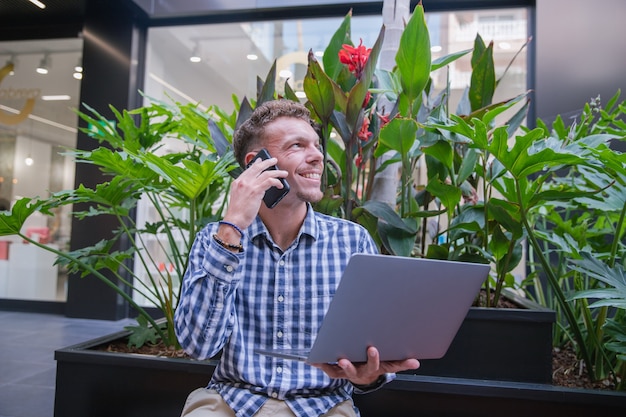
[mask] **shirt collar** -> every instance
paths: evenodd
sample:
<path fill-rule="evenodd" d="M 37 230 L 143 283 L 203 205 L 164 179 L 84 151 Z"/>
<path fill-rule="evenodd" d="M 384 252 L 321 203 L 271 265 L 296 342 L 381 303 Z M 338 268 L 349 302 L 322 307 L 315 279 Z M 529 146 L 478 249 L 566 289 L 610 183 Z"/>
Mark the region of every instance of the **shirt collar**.
<path fill-rule="evenodd" d="M 295 241 L 299 241 L 302 235 L 307 235 L 316 240 L 318 236 L 318 228 L 315 213 L 310 203 L 307 203 L 307 214 Z M 247 233 L 251 242 L 260 236 L 265 236 L 268 241 L 272 241 L 271 237 L 266 227 L 259 216 L 257 216 L 251 225 L 247 228 Z"/>

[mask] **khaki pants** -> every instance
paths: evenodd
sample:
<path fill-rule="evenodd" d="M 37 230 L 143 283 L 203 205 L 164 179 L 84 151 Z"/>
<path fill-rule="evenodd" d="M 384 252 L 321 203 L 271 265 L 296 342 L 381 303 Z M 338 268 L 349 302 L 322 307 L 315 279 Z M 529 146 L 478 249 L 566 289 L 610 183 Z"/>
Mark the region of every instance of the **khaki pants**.
<path fill-rule="evenodd" d="M 199 388 L 190 393 L 186 401 L 181 417 L 235 417 L 235 413 L 224 401 L 217 391 L 204 388 Z M 268 399 L 256 415 L 254 417 L 294 417 L 295 415 L 283 401 L 272 399 Z M 353 409 L 353 401 L 347 400 L 334 407 L 322 417 L 355 417 L 356 415 Z"/>

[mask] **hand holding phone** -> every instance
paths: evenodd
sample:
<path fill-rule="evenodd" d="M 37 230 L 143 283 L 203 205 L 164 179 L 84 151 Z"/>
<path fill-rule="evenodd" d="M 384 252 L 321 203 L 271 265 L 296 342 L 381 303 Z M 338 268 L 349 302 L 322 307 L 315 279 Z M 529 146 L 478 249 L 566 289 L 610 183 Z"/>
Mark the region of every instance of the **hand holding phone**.
<path fill-rule="evenodd" d="M 274 186 L 273 186 L 266 190 L 263 200 L 267 207 L 271 209 L 276 206 L 281 199 L 289 192 L 290 188 L 288 182 L 283 178 L 278 178 L 281 182 L 283 186 L 282 190 Z M 271 158 L 269 152 L 265 148 L 261 149 L 249 163 L 247 166 L 248 167 L 252 164 L 258 159 L 262 159 L 263 160 Z M 276 170 L 279 168 L 275 165 L 265 170 Z"/>

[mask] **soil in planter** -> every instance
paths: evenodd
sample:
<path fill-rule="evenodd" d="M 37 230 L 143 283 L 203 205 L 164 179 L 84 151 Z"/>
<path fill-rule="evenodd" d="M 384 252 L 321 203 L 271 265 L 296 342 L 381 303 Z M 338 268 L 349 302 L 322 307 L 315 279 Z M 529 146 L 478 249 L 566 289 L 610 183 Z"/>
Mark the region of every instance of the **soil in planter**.
<path fill-rule="evenodd" d="M 608 379 L 597 381 L 591 381 L 588 377 L 585 371 L 583 362 L 577 359 L 574 351 L 570 346 L 563 349 L 554 348 L 552 356 L 552 371 L 553 385 L 567 387 L 606 390 L 615 390 L 615 383 Z"/>

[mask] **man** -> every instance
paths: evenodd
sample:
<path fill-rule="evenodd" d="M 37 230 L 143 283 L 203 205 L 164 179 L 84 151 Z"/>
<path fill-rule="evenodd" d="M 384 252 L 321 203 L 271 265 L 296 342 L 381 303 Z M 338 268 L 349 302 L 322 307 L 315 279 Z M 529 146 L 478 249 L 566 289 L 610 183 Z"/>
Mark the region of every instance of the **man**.
<path fill-rule="evenodd" d="M 310 364 L 255 354 L 254 348 L 281 347 L 306 348 L 311 346 L 350 256 L 358 252 L 378 252 L 374 242 L 365 229 L 355 223 L 314 212 L 310 203 L 319 201 L 323 195 L 320 187 L 323 165 L 320 140 L 308 111 L 302 104 L 286 100 L 276 100 L 259 105 L 250 118 L 235 133 L 233 142 L 236 159 L 245 168 L 263 147 L 273 158 L 253 162 L 232 184 L 228 207 L 222 222 L 209 224 L 196 236 L 176 313 L 176 330 L 180 343 L 189 354 L 200 359 L 209 358 L 222 350 L 221 359 L 207 388 L 198 389 L 189 395 L 182 414 L 187 416 L 359 416 L 351 398 L 353 389 L 360 393 L 374 390 L 393 378 L 395 372 L 420 366 L 416 359 L 381 363 L 375 346 L 368 348 L 368 362 L 357 364 L 341 358 L 337 364 Z M 287 179 L 291 191 L 272 209 L 263 204 L 264 192 L 272 186 L 283 188 L 279 178 Z M 276 164 L 278 170 L 266 170 Z"/>

